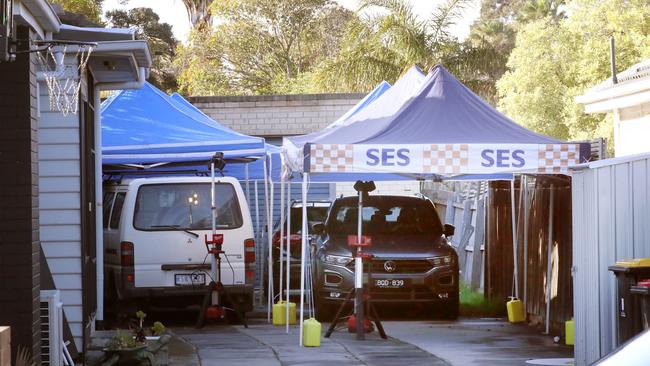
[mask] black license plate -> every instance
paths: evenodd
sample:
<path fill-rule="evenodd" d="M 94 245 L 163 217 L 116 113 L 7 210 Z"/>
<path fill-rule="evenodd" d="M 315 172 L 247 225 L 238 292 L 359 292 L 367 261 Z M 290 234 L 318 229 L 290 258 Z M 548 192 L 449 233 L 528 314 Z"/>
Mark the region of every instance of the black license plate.
<path fill-rule="evenodd" d="M 408 285 L 408 281 L 404 279 L 373 279 L 373 283 L 374 287 L 381 288 L 387 288 L 391 289 L 400 288 L 406 287 Z"/>

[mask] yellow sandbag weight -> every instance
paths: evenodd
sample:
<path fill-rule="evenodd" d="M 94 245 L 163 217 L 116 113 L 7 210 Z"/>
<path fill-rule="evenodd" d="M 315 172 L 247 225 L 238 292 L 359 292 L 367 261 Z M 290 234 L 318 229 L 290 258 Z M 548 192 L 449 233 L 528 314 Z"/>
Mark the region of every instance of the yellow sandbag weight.
<path fill-rule="evenodd" d="M 320 347 L 321 324 L 314 318 L 310 318 L 303 322 L 303 345 L 307 347 Z"/>
<path fill-rule="evenodd" d="M 574 345 L 574 320 L 572 319 L 565 322 L 565 341 L 566 345 Z"/>
<path fill-rule="evenodd" d="M 286 311 L 287 305 L 286 301 L 279 301 L 273 305 L 272 309 L 273 325 L 286 325 Z M 292 302 L 289 302 L 289 324 L 292 325 L 296 324 L 296 304 Z"/>
<path fill-rule="evenodd" d="M 507 302 L 507 310 L 508 318 L 509 322 L 513 323 L 524 322 L 525 320 L 525 315 L 524 311 L 523 304 L 520 300 L 514 297 L 510 297 L 511 300 Z"/>

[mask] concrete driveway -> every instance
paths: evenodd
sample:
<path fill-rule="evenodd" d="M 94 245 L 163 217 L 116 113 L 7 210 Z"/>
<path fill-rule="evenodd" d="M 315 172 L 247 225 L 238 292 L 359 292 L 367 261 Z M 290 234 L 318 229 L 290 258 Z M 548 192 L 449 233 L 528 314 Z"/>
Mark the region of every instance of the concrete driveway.
<path fill-rule="evenodd" d="M 366 341 L 358 341 L 344 329 L 337 330 L 329 339 L 322 338 L 320 348 L 299 348 L 298 343 L 298 327 L 292 326 L 288 335 L 283 327 L 275 327 L 267 323 L 265 319 L 249 319 L 249 327 L 222 325 L 210 325 L 200 330 L 179 326 L 173 328 L 174 332 L 194 347 L 202 366 L 223 365 L 402 365 L 525 365 L 527 360 L 542 358 L 563 358 L 572 357 L 572 348 L 554 343 L 550 336 L 543 336 L 530 327 L 523 325 L 512 325 L 502 320 L 486 319 L 462 319 L 456 322 L 420 320 L 412 321 L 385 321 L 384 325 L 390 338 L 386 340 L 380 339 L 376 332 L 369 334 Z M 323 334 L 327 325 L 323 323 Z"/>
<path fill-rule="evenodd" d="M 526 365 L 526 361 L 533 359 L 568 358 L 573 358 L 573 348 L 562 344 L 555 344 L 551 336 L 543 335 L 534 328 L 523 324 L 512 324 L 500 319 L 461 319 L 457 321 L 388 321 L 383 323 L 387 332 L 390 336 L 418 347 L 446 361 L 452 365 Z"/>

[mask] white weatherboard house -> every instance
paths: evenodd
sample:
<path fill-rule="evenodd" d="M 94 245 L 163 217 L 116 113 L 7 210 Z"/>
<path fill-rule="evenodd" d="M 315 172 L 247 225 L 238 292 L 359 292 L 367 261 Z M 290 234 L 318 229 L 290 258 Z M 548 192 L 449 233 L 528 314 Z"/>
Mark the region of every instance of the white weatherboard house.
<path fill-rule="evenodd" d="M 134 31 L 125 29 L 84 28 L 62 24 L 59 32 L 51 35 L 52 39 L 97 42 L 85 70 L 79 74 L 77 67 L 78 59 L 75 46 L 67 46 L 64 62 L 82 80 L 78 113 L 65 115 L 55 110 L 50 110 L 48 91 L 42 72 L 37 77 L 39 85 L 38 152 L 39 175 L 40 231 L 41 243 L 53 281 L 54 287 L 60 291 L 63 310 L 77 350 L 84 353 L 88 336 L 95 326 L 95 321 L 103 320 L 103 283 L 101 175 L 101 149 L 96 147 L 101 146 L 100 91 L 105 90 L 140 88 L 148 75 L 151 64 L 151 54 L 145 41 L 135 40 Z"/>
<path fill-rule="evenodd" d="M 616 85 L 610 78 L 590 89 L 583 95 L 576 98 L 576 102 L 584 105 L 586 113 L 613 113 L 614 121 L 614 139 L 615 153 L 616 157 L 638 154 L 650 151 L 650 145 L 646 139 L 650 134 L 650 60 L 645 60 L 618 74 Z"/>

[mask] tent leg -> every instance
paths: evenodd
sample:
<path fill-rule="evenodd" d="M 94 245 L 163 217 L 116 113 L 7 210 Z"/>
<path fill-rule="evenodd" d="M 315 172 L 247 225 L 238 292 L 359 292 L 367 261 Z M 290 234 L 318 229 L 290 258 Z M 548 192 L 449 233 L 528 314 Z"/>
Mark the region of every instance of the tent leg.
<path fill-rule="evenodd" d="M 270 203 L 269 194 L 269 182 L 267 172 L 267 165 L 265 159 L 263 169 L 264 167 L 264 181 L 265 199 L 265 203 L 267 234 L 267 249 L 271 252 L 271 240 L 270 233 L 272 229 L 270 227 L 270 212 L 269 208 Z M 267 268 L 268 279 L 267 284 L 267 321 L 271 322 L 272 301 L 273 297 L 273 290 L 271 286 L 270 287 L 272 274 L 270 270 L 271 266 L 271 262 L 269 259 L 268 263 Z M 269 258 L 271 255 L 269 252 Z"/>
<path fill-rule="evenodd" d="M 299 345 L 303 347 L 303 332 L 304 310 L 305 275 L 305 249 L 307 245 L 307 230 L 308 232 L 307 223 L 307 191 L 308 173 L 303 173 L 302 192 L 302 224 L 301 263 L 301 277 L 300 284 L 301 282 L 300 297 L 300 324 Z"/>
<path fill-rule="evenodd" d="M 527 301 L 527 266 L 528 244 L 528 227 L 529 219 L 528 212 L 529 214 L 528 195 L 528 178 L 526 175 L 522 175 L 521 180 L 521 185 L 523 192 L 523 214 L 524 218 L 523 237 L 523 278 L 524 282 L 523 287 L 523 301 L 524 309 L 526 309 Z"/>
<path fill-rule="evenodd" d="M 283 266 L 284 251 L 283 250 L 284 246 L 285 226 L 285 201 L 284 203 L 285 191 L 284 176 L 282 176 L 280 180 L 280 237 L 279 244 L 280 248 L 279 263 L 279 275 L 278 290 L 279 298 L 278 302 L 282 300 L 283 288 L 284 283 L 283 282 L 284 267 Z M 288 232 L 287 235 L 291 235 Z"/>
<path fill-rule="evenodd" d="M 291 239 L 290 241 L 291 234 L 290 230 L 291 226 L 291 179 L 287 183 L 287 233 L 286 244 L 287 248 L 286 271 L 286 301 L 287 305 L 286 310 L 286 333 L 289 334 L 289 307 L 288 305 L 290 301 L 289 292 L 290 294 L 290 271 L 291 249 Z"/>
<path fill-rule="evenodd" d="M 546 297 L 545 331 L 545 334 L 550 334 L 550 306 L 552 286 L 551 282 L 552 280 L 552 262 L 553 240 L 553 230 L 554 208 L 554 185 L 551 183 L 550 190 L 549 214 L 548 233 L 547 268 L 546 289 L 547 292 Z"/>
<path fill-rule="evenodd" d="M 518 274 L 518 261 L 517 254 L 518 250 L 517 245 L 517 238 L 516 215 L 515 190 L 515 178 L 513 174 L 513 178 L 511 181 L 511 203 L 512 231 L 513 253 L 513 268 L 514 290 L 514 297 L 519 299 Z"/>

